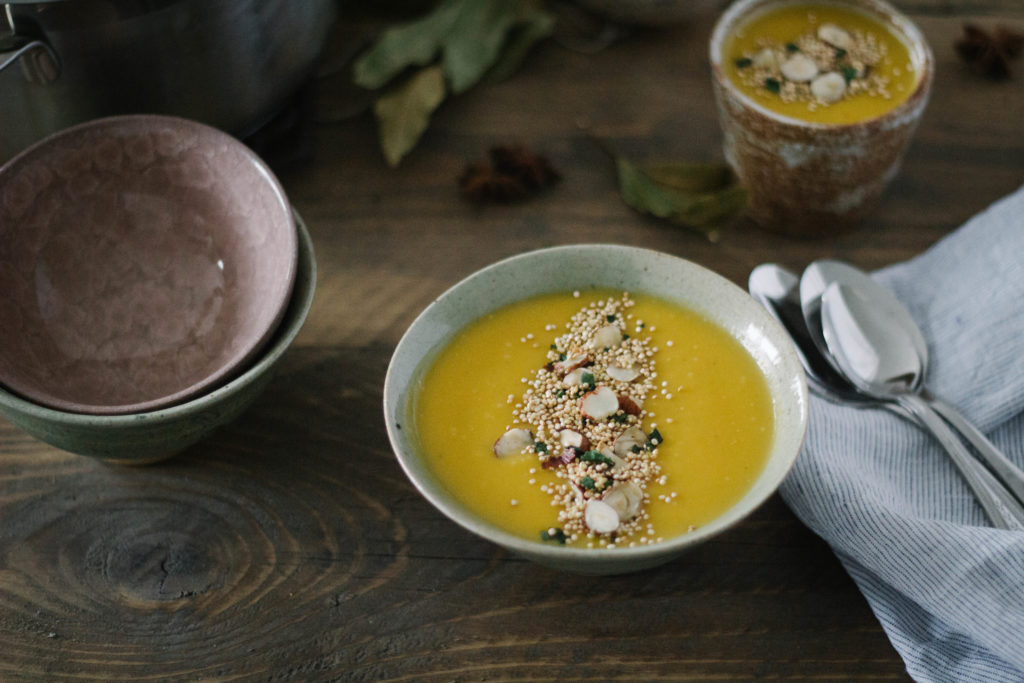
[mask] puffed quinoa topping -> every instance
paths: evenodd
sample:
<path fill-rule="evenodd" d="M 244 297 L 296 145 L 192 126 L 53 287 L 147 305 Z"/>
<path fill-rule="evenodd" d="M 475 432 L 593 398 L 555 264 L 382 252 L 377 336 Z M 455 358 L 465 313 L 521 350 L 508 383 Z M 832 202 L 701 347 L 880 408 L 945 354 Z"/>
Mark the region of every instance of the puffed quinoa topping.
<path fill-rule="evenodd" d="M 642 543 L 653 543 L 656 536 L 645 507 L 650 500 L 648 482 L 666 482 L 656 458 L 663 437 L 654 424 L 644 430 L 644 421 L 651 417 L 642 404 L 659 390 L 655 383 L 655 351 L 642 320 L 632 321 L 629 311 L 635 304 L 629 294 L 593 301 L 574 314 L 550 345 L 545 365 L 521 381 L 527 386 L 512 410 L 515 424 L 508 430 L 517 434 L 512 440 L 526 452 L 534 452 L 541 467 L 552 470 L 559 481 L 539 486 L 541 491 L 551 496 L 551 504 L 558 508 L 559 527 L 541 531 L 542 539 L 562 543 L 582 538 L 599 547 L 615 548 L 617 539 L 636 538 Z M 534 444 L 526 445 L 521 435 L 530 434 Z M 634 370 L 626 374 L 608 368 Z"/>
<path fill-rule="evenodd" d="M 748 87 L 776 95 L 784 102 L 806 102 L 810 111 L 859 94 L 886 99 L 892 98 L 889 79 L 881 74 L 876 67 L 887 55 L 886 47 L 873 33 L 849 29 L 829 23 L 819 24 L 813 13 L 807 18 L 811 28 L 795 40 L 783 44 L 763 37 L 753 52 L 744 54 L 735 60 L 741 82 Z"/>

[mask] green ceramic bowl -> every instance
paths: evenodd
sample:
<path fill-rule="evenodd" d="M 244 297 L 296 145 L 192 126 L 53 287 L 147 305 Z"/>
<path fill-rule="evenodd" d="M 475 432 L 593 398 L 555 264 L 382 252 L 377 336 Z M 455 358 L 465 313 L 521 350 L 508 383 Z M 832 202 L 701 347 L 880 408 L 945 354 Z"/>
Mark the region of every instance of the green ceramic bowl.
<path fill-rule="evenodd" d="M 781 326 L 745 291 L 714 272 L 686 260 L 654 251 L 618 245 L 574 245 L 529 252 L 491 265 L 455 285 L 424 310 L 407 331 L 393 354 L 384 387 L 384 414 L 389 437 L 400 464 L 419 491 L 445 515 L 468 530 L 530 560 L 559 569 L 586 574 L 613 574 L 639 570 L 667 562 L 686 550 L 717 535 L 739 522 L 775 492 L 797 457 L 805 435 L 808 409 L 807 384 L 793 344 Z M 465 327 L 485 314 L 514 302 L 544 293 L 589 289 L 596 287 L 649 294 L 698 312 L 733 335 L 755 360 L 766 377 L 774 409 L 774 437 L 766 466 L 750 490 L 718 518 L 692 532 L 657 544 L 609 549 L 570 548 L 517 536 L 481 519 L 461 503 L 433 473 L 419 451 L 412 409 L 415 387 L 438 353 Z"/>
<path fill-rule="evenodd" d="M 156 411 L 124 415 L 102 416 L 65 412 L 35 404 L 0 388 L 0 411 L 8 420 L 40 440 L 65 451 L 123 464 L 145 464 L 162 460 L 201 440 L 217 428 L 233 420 L 254 401 L 270 380 L 274 367 L 302 327 L 313 299 L 316 279 L 316 264 L 312 241 L 304 224 L 296 212 L 299 256 L 295 283 L 288 307 L 276 332 L 266 347 L 242 374 L 215 389 L 187 402 Z"/>

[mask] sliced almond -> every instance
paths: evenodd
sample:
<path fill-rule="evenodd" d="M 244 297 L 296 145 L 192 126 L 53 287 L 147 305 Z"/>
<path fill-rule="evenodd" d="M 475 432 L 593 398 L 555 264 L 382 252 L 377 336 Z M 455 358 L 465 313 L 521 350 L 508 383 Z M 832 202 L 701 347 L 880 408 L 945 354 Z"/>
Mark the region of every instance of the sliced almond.
<path fill-rule="evenodd" d="M 563 360 L 557 361 L 553 363 L 553 369 L 557 372 L 563 375 L 582 367 L 589 361 L 589 357 L 583 354 L 568 356 Z"/>
<path fill-rule="evenodd" d="M 618 397 L 619 403 L 619 407 L 625 414 L 637 416 L 641 414 L 642 410 L 642 402 L 627 395 L 622 395 Z"/>
<path fill-rule="evenodd" d="M 495 443 L 493 449 L 496 456 L 502 458 L 517 454 L 534 444 L 533 435 L 529 430 L 522 428 L 512 428 L 505 432 Z"/>
<path fill-rule="evenodd" d="M 831 23 L 825 23 L 818 28 L 817 35 L 819 39 L 837 48 L 844 50 L 849 50 L 853 44 L 852 36 L 845 30 Z"/>
<path fill-rule="evenodd" d="M 613 363 L 607 367 L 607 374 L 614 380 L 622 382 L 631 382 L 639 376 L 640 372 L 635 366 L 623 367 Z"/>
<path fill-rule="evenodd" d="M 589 439 L 583 434 L 575 430 L 567 429 L 562 429 L 558 435 L 560 444 L 565 448 L 573 448 L 586 451 L 589 447 Z"/>
<path fill-rule="evenodd" d="M 584 515 L 584 520 L 588 528 L 596 533 L 605 534 L 612 533 L 618 529 L 620 521 L 619 515 L 615 508 L 600 500 L 596 499 L 590 499 L 586 505 Z"/>
<path fill-rule="evenodd" d="M 618 326 L 614 325 L 607 325 L 597 330 L 591 342 L 593 348 L 598 349 L 610 348 L 618 346 L 622 341 L 622 333 Z"/>
<path fill-rule="evenodd" d="M 582 377 L 586 370 L 582 366 L 571 371 L 564 376 L 562 380 L 563 384 L 570 386 L 574 386 L 582 383 Z"/>
<path fill-rule="evenodd" d="M 601 501 L 612 507 L 617 513 L 620 521 L 625 522 L 635 517 L 638 513 L 643 500 L 643 493 L 637 484 L 631 481 L 621 481 L 612 486 L 602 497 Z"/>
<path fill-rule="evenodd" d="M 752 59 L 752 65 L 759 68 L 772 68 L 776 66 L 777 62 L 775 54 L 770 48 L 762 48 Z"/>
<path fill-rule="evenodd" d="M 610 388 L 602 386 L 584 395 L 580 401 L 580 410 L 583 416 L 599 421 L 609 417 L 618 411 L 619 407 L 619 398 Z"/>
<path fill-rule="evenodd" d="M 834 72 L 830 72 L 819 76 L 812 81 L 810 87 L 811 92 L 819 101 L 829 103 L 837 101 L 842 98 L 846 90 L 847 85 L 844 77 L 838 73 Z"/>
<path fill-rule="evenodd" d="M 647 435 L 638 427 L 633 426 L 627 429 L 617 437 L 613 445 L 613 453 L 618 456 L 624 458 L 635 451 L 632 449 L 637 446 L 643 448 L 647 441 Z"/>
<path fill-rule="evenodd" d="M 614 471 L 621 471 L 628 467 L 628 462 L 623 458 L 614 453 L 614 451 L 610 448 L 606 448 L 599 451 L 615 463 L 610 470 Z"/>
<path fill-rule="evenodd" d="M 815 62 L 804 54 L 795 54 L 781 64 L 780 68 L 783 75 L 789 80 L 795 82 L 807 82 L 812 80 L 818 73 L 818 68 Z"/>

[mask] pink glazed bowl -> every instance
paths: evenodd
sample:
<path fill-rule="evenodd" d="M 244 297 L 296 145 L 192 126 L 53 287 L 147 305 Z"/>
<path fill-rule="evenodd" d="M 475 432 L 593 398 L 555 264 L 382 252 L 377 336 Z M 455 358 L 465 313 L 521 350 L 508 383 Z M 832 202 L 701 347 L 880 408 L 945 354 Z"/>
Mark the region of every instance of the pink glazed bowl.
<path fill-rule="evenodd" d="M 898 172 L 903 158 L 928 102 L 935 63 L 930 47 L 915 24 L 883 0 L 736 0 L 720 17 L 712 33 L 709 48 L 713 87 L 722 131 L 725 157 L 749 192 L 749 217 L 770 231 L 816 238 L 853 229 L 872 208 L 885 188 Z M 849 124 L 825 124 L 805 121 L 770 111 L 740 91 L 729 78 L 723 65 L 728 58 L 724 53 L 732 34 L 751 18 L 779 6 L 816 4 L 850 8 L 876 18 L 904 42 L 918 75 L 916 86 L 906 101 L 880 116 Z"/>
<path fill-rule="evenodd" d="M 100 119 L 62 131 L 25 150 L 0 169 L 0 385 L 30 401 L 63 411 L 100 415 L 139 413 L 178 404 L 228 381 L 258 354 L 277 327 L 288 303 L 296 275 L 297 235 L 291 208 L 279 183 L 262 161 L 238 140 L 214 128 L 188 120 L 162 116 L 134 115 Z"/>

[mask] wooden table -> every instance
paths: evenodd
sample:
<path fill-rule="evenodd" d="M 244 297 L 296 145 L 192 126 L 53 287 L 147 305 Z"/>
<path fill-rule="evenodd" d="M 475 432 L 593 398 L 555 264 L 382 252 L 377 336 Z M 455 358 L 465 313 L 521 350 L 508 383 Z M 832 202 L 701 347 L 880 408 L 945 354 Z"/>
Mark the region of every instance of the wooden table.
<path fill-rule="evenodd" d="M 513 557 L 446 520 L 417 494 L 392 457 L 382 421 L 382 384 L 391 351 L 414 316 L 444 289 L 481 266 L 524 250 L 573 242 L 618 242 L 663 250 L 708 266 L 743 286 L 752 267 L 769 259 L 797 268 L 816 257 L 839 257 L 871 269 L 914 256 L 1024 181 L 1024 60 L 1008 82 L 992 83 L 969 73 L 952 50 L 965 19 L 1024 28 L 1024 8 L 1014 0 L 907 0 L 900 3 L 929 38 L 938 60 L 933 99 L 899 176 L 863 227 L 846 235 L 807 241 L 770 234 L 741 219 L 723 228 L 720 242 L 634 213 L 619 200 L 609 160 L 580 131 L 581 122 L 633 159 L 721 159 L 705 49 L 713 17 L 663 31 L 634 31 L 603 50 L 585 54 L 548 40 L 508 82 L 479 87 L 443 105 L 418 148 L 395 170 L 381 160 L 371 115 L 344 116 L 353 105 L 338 69 L 356 33 L 347 21 L 340 22 L 309 110 L 299 107 L 299 128 L 313 134 L 292 163 L 279 162 L 281 180 L 314 236 L 320 272 L 317 298 L 307 323 L 266 394 L 239 420 L 169 461 L 145 468 L 121 468 L 54 450 L 0 420 L 0 678 L 413 679 L 597 678 L 601 679 L 904 678 L 904 667 L 857 589 L 828 548 L 775 496 L 740 526 L 666 566 L 634 575 L 594 579 L 562 574 Z M 477 207 L 460 199 L 455 183 L 464 165 L 504 142 L 521 142 L 549 156 L 565 177 L 552 191 L 518 205 Z"/>

